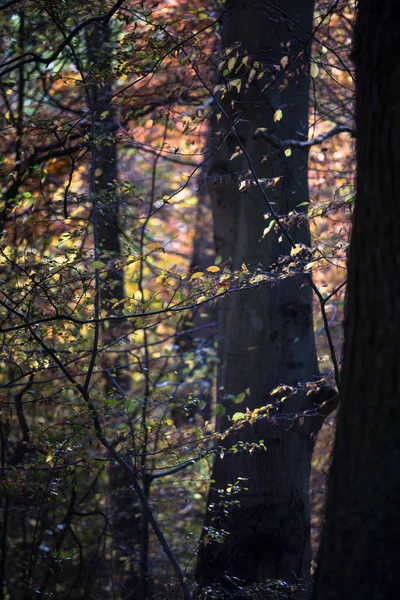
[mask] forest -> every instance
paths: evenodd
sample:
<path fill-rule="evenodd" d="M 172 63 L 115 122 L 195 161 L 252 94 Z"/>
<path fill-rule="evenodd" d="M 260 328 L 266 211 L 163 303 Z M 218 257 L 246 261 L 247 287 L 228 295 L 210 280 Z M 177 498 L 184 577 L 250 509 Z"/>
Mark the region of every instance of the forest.
<path fill-rule="evenodd" d="M 400 11 L 395 0 L 130 0 L 0 0 L 0 600 L 103 600 L 394 600 L 399 594 L 400 542 L 400 239 L 397 226 L 400 189 Z"/>

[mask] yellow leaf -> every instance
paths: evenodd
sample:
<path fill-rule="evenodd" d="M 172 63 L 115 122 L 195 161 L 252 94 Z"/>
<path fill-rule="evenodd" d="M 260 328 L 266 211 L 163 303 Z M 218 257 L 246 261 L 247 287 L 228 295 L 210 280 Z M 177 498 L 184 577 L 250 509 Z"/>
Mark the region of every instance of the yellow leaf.
<path fill-rule="evenodd" d="M 281 109 L 279 109 L 275 111 L 274 116 L 274 122 L 277 122 L 282 120 L 283 114 Z"/>
<path fill-rule="evenodd" d="M 220 268 L 218 266 L 214 265 L 207 267 L 206 271 L 214 273 L 220 271 Z"/>
<path fill-rule="evenodd" d="M 190 281 L 196 279 L 202 278 L 204 274 L 203 272 L 197 272 L 193 273 L 190 279 Z"/>
<path fill-rule="evenodd" d="M 229 82 L 229 89 L 231 89 L 235 87 L 238 93 L 240 92 L 241 87 L 241 83 L 242 83 L 241 79 L 234 79 Z"/>
<path fill-rule="evenodd" d="M 312 78 L 316 78 L 318 76 L 319 70 L 319 69 L 316 63 L 312 63 L 310 67 L 310 75 Z"/>
<path fill-rule="evenodd" d="M 284 56 L 280 61 L 280 64 L 284 70 L 288 63 L 288 56 Z"/>
<path fill-rule="evenodd" d="M 256 74 L 256 69 L 252 68 L 250 71 L 248 79 L 248 85 L 251 84 L 252 80 L 253 80 Z"/>
<path fill-rule="evenodd" d="M 249 270 L 244 262 L 241 267 L 243 272 L 246 273 L 250 272 L 249 271 Z"/>
<path fill-rule="evenodd" d="M 45 462 L 47 463 L 51 461 L 53 457 L 52 458 L 52 454 L 48 454 L 46 457 Z"/>
<path fill-rule="evenodd" d="M 287 157 L 291 156 L 291 152 L 292 153 L 290 148 L 286 149 L 284 153 L 285 153 L 286 158 Z"/>
<path fill-rule="evenodd" d="M 236 61 L 236 56 L 232 57 L 228 60 L 228 70 L 229 72 L 232 71 Z"/>
<path fill-rule="evenodd" d="M 149 251 L 153 251 L 160 248 L 160 244 L 158 243 L 149 243 L 151 244 L 147 244 L 146 247 Z"/>

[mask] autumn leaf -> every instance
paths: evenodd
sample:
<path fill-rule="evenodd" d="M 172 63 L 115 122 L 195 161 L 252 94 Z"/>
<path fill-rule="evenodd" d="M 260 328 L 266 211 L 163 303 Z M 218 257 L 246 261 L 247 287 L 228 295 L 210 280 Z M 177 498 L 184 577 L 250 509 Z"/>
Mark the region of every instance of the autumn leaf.
<path fill-rule="evenodd" d="M 204 272 L 199 272 L 201 271 L 193 273 L 191 277 L 190 276 L 190 281 L 197 279 L 199 279 L 203 277 L 204 276 Z"/>

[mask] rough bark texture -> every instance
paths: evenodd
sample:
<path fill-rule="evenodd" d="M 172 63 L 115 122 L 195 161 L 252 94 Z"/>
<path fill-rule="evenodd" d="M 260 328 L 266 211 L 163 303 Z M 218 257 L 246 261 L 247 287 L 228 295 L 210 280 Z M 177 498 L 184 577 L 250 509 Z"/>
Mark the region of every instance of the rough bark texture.
<path fill-rule="evenodd" d="M 348 271 L 348 300 L 342 387 L 333 463 L 329 479 L 326 517 L 314 590 L 314 599 L 388 600 L 399 596 L 398 574 L 400 566 L 400 370 L 400 307 L 400 238 L 398 230 L 398 219 L 400 188 L 400 109 L 399 104 L 400 82 L 400 47 L 398 41 L 400 22 L 397 2 L 393 0 L 367 0 L 360 3 L 355 35 L 357 159 L 358 163 L 357 194 Z"/>
<path fill-rule="evenodd" d="M 209 503 L 218 505 L 206 516 L 205 534 L 209 526 L 229 532 L 222 543 L 201 544 L 197 573 L 199 583 L 226 583 L 226 575 L 254 583 L 271 578 L 308 583 L 310 552 L 309 476 L 314 436 L 320 425 L 320 420 L 293 423 L 293 415 L 313 406 L 316 399 L 300 390 L 276 409 L 274 423 L 265 419 L 229 435 L 224 444 L 227 449 L 238 441 L 253 442 L 264 440 L 267 450 L 227 453 L 215 460 Z M 281 215 L 305 209 L 298 206 L 308 200 L 307 153 L 293 148 L 290 157 L 268 144 L 255 130 L 262 127 L 280 139 L 307 139 L 309 94 L 308 33 L 312 31 L 313 1 L 281 0 L 278 11 L 257 0 L 234 1 L 222 22 L 222 41 L 225 49 L 240 40 L 239 57 L 248 55 L 263 66 L 264 76 L 253 80 L 247 91 L 243 82 L 240 93 L 232 90 L 222 102 L 231 119 L 247 108 L 235 129 L 248 153 L 259 179 L 280 177 L 279 182 L 266 190 L 277 213 Z M 221 303 L 219 314 L 219 353 L 221 364 L 219 383 L 219 402 L 226 407 L 226 415 L 220 419 L 219 428 L 224 431 L 229 425 L 229 416 L 247 407 L 251 410 L 273 402 L 270 392 L 280 384 L 297 387 L 318 377 L 312 314 L 312 293 L 304 275 L 298 275 L 259 289 L 232 295 Z M 249 165 L 244 155 L 231 159 L 238 146 L 237 138 L 230 132 L 210 161 L 209 187 L 212 194 L 216 253 L 238 270 L 244 262 L 250 270 L 261 264 L 266 271 L 282 255 L 290 255 L 290 243 L 273 230 L 262 239 L 266 222 L 262 216 L 269 211 L 265 199 L 254 184 L 244 192 L 238 192 L 238 179 L 248 171 Z M 229 506 L 227 515 L 223 512 L 221 491 L 236 482 L 239 476 L 248 479 L 242 484 L 249 489 L 232 497 L 240 502 L 240 506 Z M 290 231 L 295 242 L 310 245 L 309 225 L 303 223 Z M 214 145 L 230 128 L 223 115 L 213 123 Z M 235 405 L 225 399 L 227 395 L 237 395 L 250 389 L 243 404 Z M 283 56 L 289 56 L 289 63 L 285 73 L 276 78 Z M 274 115 L 279 108 L 283 114 L 282 121 L 274 121 Z"/>

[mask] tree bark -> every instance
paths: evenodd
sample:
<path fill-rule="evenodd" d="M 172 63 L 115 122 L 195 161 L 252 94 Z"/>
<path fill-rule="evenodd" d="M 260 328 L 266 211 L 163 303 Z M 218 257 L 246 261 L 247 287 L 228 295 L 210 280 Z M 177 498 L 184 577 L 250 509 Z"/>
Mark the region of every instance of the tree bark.
<path fill-rule="evenodd" d="M 309 477 L 314 437 L 323 419 L 294 420 L 293 416 L 315 406 L 316 397 L 306 395 L 305 385 L 318 377 L 312 313 L 312 292 L 305 275 L 301 273 L 283 280 L 277 276 L 273 285 L 231 295 L 219 305 L 219 402 L 226 412 L 218 421 L 221 432 L 228 427 L 233 413 L 274 403 L 273 419 L 261 419 L 229 435 L 224 441 L 225 452 L 215 460 L 209 500 L 215 507 L 207 513 L 197 569 L 198 580 L 202 585 L 216 583 L 228 586 L 227 577 L 237 577 L 249 583 L 261 582 L 268 578 L 308 584 L 310 562 L 310 541 Z M 251 166 L 266 186 L 266 192 L 278 215 L 286 215 L 291 211 L 304 211 L 304 203 L 308 201 L 307 152 L 293 148 L 290 156 L 268 144 L 257 129 L 266 128 L 268 133 L 282 139 L 307 139 L 308 130 L 310 33 L 312 29 L 313 2 L 280 1 L 278 11 L 256 1 L 231 2 L 222 24 L 222 41 L 225 49 L 240 41 L 238 64 L 243 57 L 250 56 L 249 71 L 238 70 L 234 77 L 242 78 L 240 93 L 232 89 L 221 102 L 229 117 L 215 118 L 212 124 L 215 145 L 225 134 L 222 144 L 209 161 L 210 190 L 212 194 L 216 253 L 234 269 L 241 269 L 243 262 L 251 270 L 260 265 L 267 271 L 281 256 L 290 254 L 290 242 L 274 229 L 263 238 L 268 205 L 253 181 L 244 193 L 238 190 L 238 179 L 245 177 L 250 167 L 244 152 L 231 160 L 231 155 L 243 147 L 251 159 Z M 237 482 L 239 477 L 248 479 L 241 483 L 244 489 L 231 498 L 240 502 L 224 511 L 222 490 Z M 294 242 L 310 246 L 310 235 L 307 220 L 289 230 Z M 282 403 L 274 401 L 271 391 L 281 383 L 298 389 Z M 243 450 L 232 453 L 226 450 L 239 442 L 256 443 L 263 439 L 267 449 L 258 448 L 251 452 Z M 222 541 L 205 543 L 210 526 L 228 532 Z M 250 67 L 258 60 L 260 66 L 246 91 Z M 243 403 L 235 406 L 229 398 L 248 391 Z M 236 134 L 229 127 L 241 112 L 241 117 L 234 126 Z M 276 177 L 281 177 L 273 187 L 267 186 Z M 282 121 L 277 119 L 277 110 L 282 110 Z M 285 73 L 278 74 L 286 61 Z"/>
<path fill-rule="evenodd" d="M 360 2 L 354 40 L 354 57 L 356 68 L 357 193 L 348 270 L 348 296 L 341 398 L 333 462 L 329 478 L 325 520 L 313 596 L 314 600 L 327 600 L 341 598 L 356 600 L 384 600 L 398 596 L 398 574 L 400 566 L 400 443 L 400 380 L 398 367 L 400 358 L 400 281 L 399 276 L 400 238 L 398 232 L 398 201 L 400 193 L 400 112 L 399 103 L 400 81 L 400 50 L 398 39 L 400 21 L 397 3 L 393 0 Z"/>

